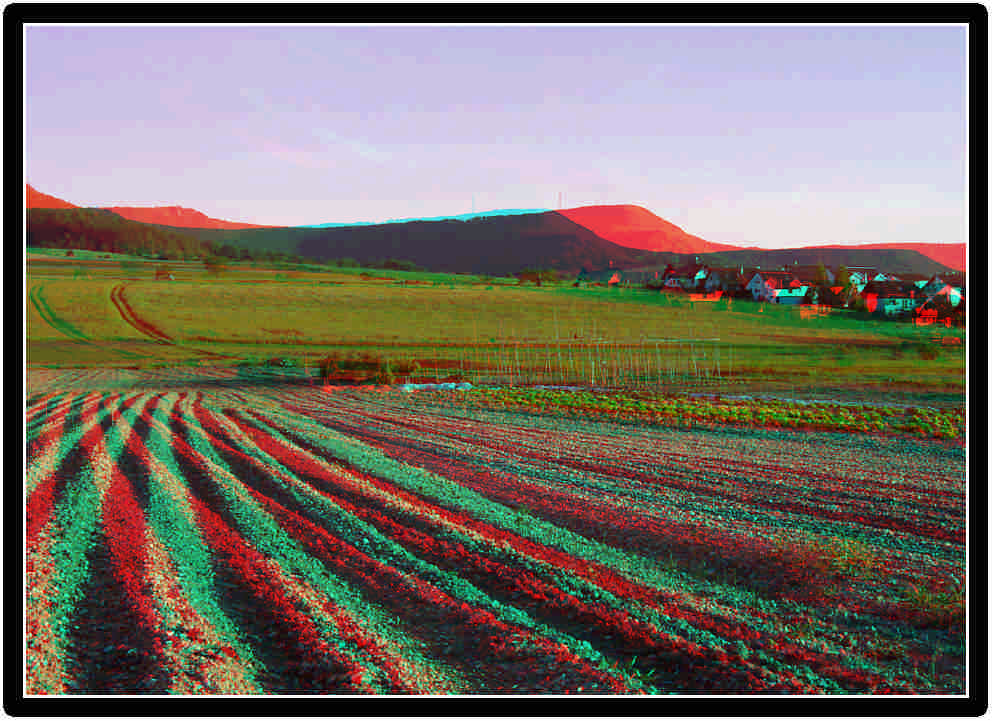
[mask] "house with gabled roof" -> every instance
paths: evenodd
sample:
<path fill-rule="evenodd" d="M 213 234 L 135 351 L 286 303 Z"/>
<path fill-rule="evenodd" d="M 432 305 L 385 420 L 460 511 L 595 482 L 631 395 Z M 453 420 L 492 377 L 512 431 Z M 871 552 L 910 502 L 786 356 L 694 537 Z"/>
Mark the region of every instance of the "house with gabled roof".
<path fill-rule="evenodd" d="M 737 294 L 741 289 L 744 284 L 741 272 L 736 268 L 709 268 L 705 277 L 697 287 L 708 294 L 718 290 L 726 293 Z"/>
<path fill-rule="evenodd" d="M 946 295 L 950 301 L 952 306 L 957 306 L 962 300 L 964 296 L 964 280 L 963 275 L 959 276 L 962 285 L 953 285 L 938 274 L 934 274 L 927 282 L 920 287 L 923 294 L 928 298 L 932 298 L 938 295 Z M 958 274 L 945 274 L 948 279 Z"/>
<path fill-rule="evenodd" d="M 692 263 L 681 266 L 677 266 L 668 265 L 665 270 L 663 276 L 663 283 L 665 288 L 678 288 L 684 290 L 694 290 L 700 282 L 704 280 L 709 272 L 709 268 L 704 264 Z"/>
<path fill-rule="evenodd" d="M 810 286 L 803 284 L 802 285 L 783 288 L 768 289 L 767 298 L 768 302 L 779 304 L 798 305 L 805 302 Z"/>
<path fill-rule="evenodd" d="M 913 282 L 893 281 L 889 280 L 881 281 L 871 280 L 865 287 L 861 294 L 869 312 L 887 316 L 908 315 L 924 302 L 925 298 Z"/>
<path fill-rule="evenodd" d="M 770 296 L 770 291 L 785 288 L 797 288 L 804 284 L 789 271 L 777 271 L 757 270 L 750 277 L 745 286 L 746 290 L 750 292 L 754 300 L 768 300 Z"/>

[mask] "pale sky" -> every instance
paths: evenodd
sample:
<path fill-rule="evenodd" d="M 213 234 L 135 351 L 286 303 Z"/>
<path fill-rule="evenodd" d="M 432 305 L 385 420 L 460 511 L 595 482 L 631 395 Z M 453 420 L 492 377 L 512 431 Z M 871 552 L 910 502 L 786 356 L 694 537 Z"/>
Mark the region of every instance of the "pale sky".
<path fill-rule="evenodd" d="M 276 226 L 440 216 L 503 208 L 554 208 L 596 204 L 637 204 L 709 241 L 774 248 L 827 243 L 966 241 L 966 26 L 528 26 L 519 27 L 148 26 L 100 27 L 39 25 L 25 29 L 25 179 L 39 190 L 81 206 L 181 205 L 224 219 Z"/>

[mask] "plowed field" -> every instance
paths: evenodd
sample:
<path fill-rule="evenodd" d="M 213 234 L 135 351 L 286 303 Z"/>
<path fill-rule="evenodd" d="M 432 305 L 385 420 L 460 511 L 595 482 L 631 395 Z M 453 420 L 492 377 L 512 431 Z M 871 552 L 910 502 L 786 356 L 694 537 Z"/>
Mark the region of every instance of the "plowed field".
<path fill-rule="evenodd" d="M 686 430 L 460 409 L 439 393 L 233 383 L 209 373 L 170 382 L 79 371 L 30 375 L 26 408 L 26 693 L 250 694 L 697 693 L 964 693 L 965 456 L 960 442 L 922 437 L 721 427 Z"/>

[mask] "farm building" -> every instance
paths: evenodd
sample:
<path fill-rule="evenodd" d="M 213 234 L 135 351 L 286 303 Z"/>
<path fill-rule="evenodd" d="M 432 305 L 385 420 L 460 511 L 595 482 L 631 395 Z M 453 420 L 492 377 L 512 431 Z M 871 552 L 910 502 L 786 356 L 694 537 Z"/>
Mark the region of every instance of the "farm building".
<path fill-rule="evenodd" d="M 744 288 L 751 293 L 753 299 L 764 301 L 769 300 L 773 290 L 788 288 L 797 288 L 804 285 L 789 271 L 767 271 L 759 270 L 752 274 Z"/>
<path fill-rule="evenodd" d="M 719 290 L 725 293 L 735 294 L 739 293 L 743 285 L 743 278 L 741 272 L 735 268 L 710 268 L 698 288 L 707 293 L 711 293 Z"/>
<path fill-rule="evenodd" d="M 696 289 L 697 285 L 706 278 L 710 268 L 704 265 L 694 263 L 684 266 L 677 267 L 669 265 L 665 270 L 662 276 L 665 288 L 680 288 L 684 290 L 691 290 Z"/>
<path fill-rule="evenodd" d="M 887 316 L 902 315 L 910 313 L 923 302 L 924 298 L 920 290 L 912 282 L 887 281 L 870 281 L 865 287 L 862 293 L 867 309 L 871 312 Z"/>
<path fill-rule="evenodd" d="M 952 306 L 957 306 L 961 301 L 964 295 L 964 289 L 963 284 L 960 286 L 953 285 L 945 280 L 935 273 L 925 284 L 919 287 L 926 298 L 932 298 L 939 295 L 946 295 L 950 301 Z"/>
<path fill-rule="evenodd" d="M 800 285 L 795 287 L 767 289 L 767 301 L 773 303 L 795 305 L 804 303 L 809 289 L 809 285 Z"/>

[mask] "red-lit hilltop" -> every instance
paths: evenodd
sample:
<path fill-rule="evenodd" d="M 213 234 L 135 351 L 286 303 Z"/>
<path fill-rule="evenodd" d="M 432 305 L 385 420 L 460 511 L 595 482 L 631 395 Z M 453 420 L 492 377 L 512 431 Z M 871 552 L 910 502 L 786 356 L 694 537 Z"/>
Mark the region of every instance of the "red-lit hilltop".
<path fill-rule="evenodd" d="M 632 205 L 598 205 L 561 210 L 557 212 L 605 239 L 622 246 L 650 251 L 689 254 L 707 253 L 743 249 L 738 246 L 715 243 L 687 233 L 682 229 L 640 206 Z"/>
<path fill-rule="evenodd" d="M 197 210 L 176 206 L 141 207 L 114 206 L 104 208 L 124 218 L 138 222 L 186 228 L 209 229 L 243 229 L 279 227 L 236 222 L 212 218 Z M 80 207 L 59 198 L 42 193 L 29 184 L 26 184 L 26 208 L 65 209 L 72 209 Z"/>
<path fill-rule="evenodd" d="M 580 207 L 557 212 L 605 239 L 622 246 L 659 252 L 670 252 L 686 254 L 702 254 L 738 250 L 757 249 L 712 242 L 691 234 L 640 206 L 632 205 L 605 205 Z M 963 271 L 966 267 L 966 243 L 949 244 L 906 242 L 885 243 L 845 245 L 835 244 L 821 244 L 800 246 L 805 248 L 859 250 L 912 250 L 956 270 Z"/>
<path fill-rule="evenodd" d="M 966 243 L 941 244 L 937 243 L 923 243 L 909 242 L 901 243 L 896 242 L 892 243 L 863 244 L 855 245 L 820 245 L 815 247 L 824 248 L 847 248 L 893 250 L 914 250 L 934 260 L 955 270 L 962 271 L 966 270 L 967 252 Z"/>
<path fill-rule="evenodd" d="M 78 207 L 59 198 L 39 192 L 29 184 L 26 184 L 26 205 L 27 209 L 38 208 L 70 209 Z"/>
<path fill-rule="evenodd" d="M 148 207 L 113 206 L 105 208 L 127 219 L 141 222 L 175 227 L 213 229 L 244 229 L 277 227 L 236 222 L 211 218 L 199 211 L 178 206 Z"/>
<path fill-rule="evenodd" d="M 259 225 L 212 218 L 199 211 L 179 206 L 153 207 L 114 206 L 100 209 L 82 208 L 27 186 L 27 208 L 43 213 L 50 209 L 73 210 L 80 216 L 76 220 L 93 229 L 109 225 L 97 213 L 111 212 L 125 221 L 162 226 L 161 231 L 188 236 L 170 241 L 188 248 L 241 243 L 236 231 L 258 230 L 260 234 L 253 233 L 250 245 L 254 249 L 322 260 L 345 257 L 368 262 L 402 253 L 403 259 L 440 272 L 514 273 L 525 267 L 552 267 L 567 273 L 584 268 L 639 268 L 685 262 L 672 255 L 700 256 L 695 260 L 717 266 L 775 266 L 823 262 L 830 267 L 884 263 L 927 275 L 939 270 L 920 263 L 925 258 L 957 270 L 966 269 L 966 244 L 898 243 L 798 246 L 798 250 L 772 250 L 710 242 L 691 233 L 637 205 L 596 205 L 563 210 L 487 215 L 466 220 L 453 217 L 337 227 L 288 227 Z M 51 244 L 66 236 L 65 218 L 29 216 L 29 233 L 39 243 Z M 104 245 L 125 252 L 136 234 L 119 223 L 104 234 L 117 234 Z M 650 259 L 648 253 L 666 254 Z"/>

